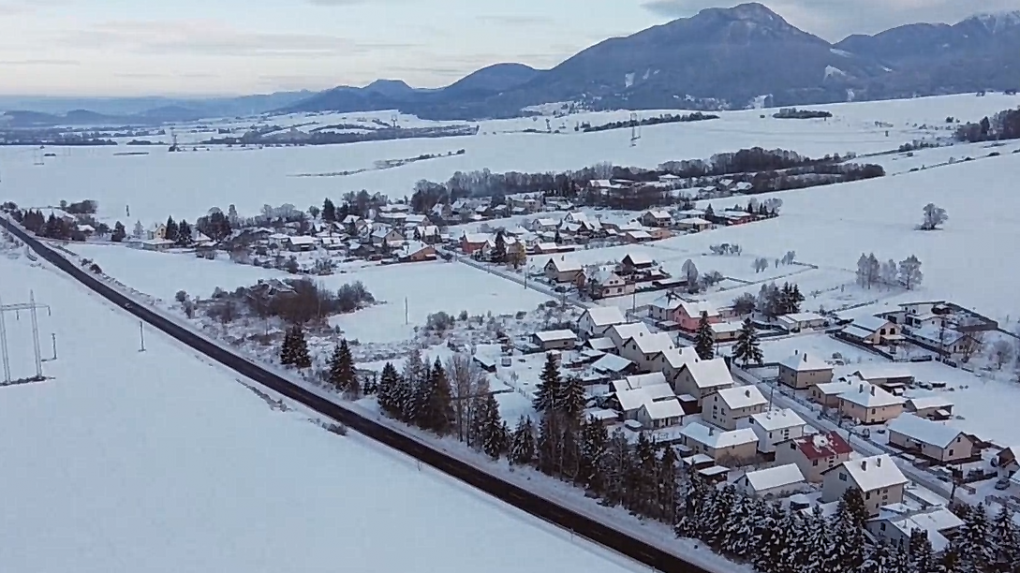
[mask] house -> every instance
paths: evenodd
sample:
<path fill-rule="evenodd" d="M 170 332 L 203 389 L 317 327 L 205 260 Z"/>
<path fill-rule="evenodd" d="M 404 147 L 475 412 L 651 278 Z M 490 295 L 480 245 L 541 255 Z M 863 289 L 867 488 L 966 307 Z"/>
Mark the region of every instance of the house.
<path fill-rule="evenodd" d="M 885 313 L 881 316 L 893 322 L 906 327 L 917 328 L 931 327 L 938 328 L 947 323 L 952 312 L 943 299 L 939 301 L 930 301 L 906 303 L 900 304 L 898 310 Z"/>
<path fill-rule="evenodd" d="M 665 227 L 649 227 L 644 230 L 652 237 L 650 238 L 654 241 L 664 240 L 672 237 L 673 233 L 669 229 Z"/>
<path fill-rule="evenodd" d="M 405 238 L 395 229 L 390 229 L 380 228 L 373 231 L 371 235 L 371 242 L 375 247 L 394 249 L 399 249 L 403 245 Z"/>
<path fill-rule="evenodd" d="M 635 243 L 642 243 L 654 240 L 654 238 L 651 233 L 645 230 L 630 230 L 624 232 L 622 236 L 626 242 L 634 244 Z"/>
<path fill-rule="evenodd" d="M 660 372 L 653 372 L 644 374 L 626 376 L 625 378 L 614 381 L 610 383 L 610 387 L 613 392 L 619 392 L 668 384 L 664 375 Z M 674 395 L 671 391 L 665 395 Z"/>
<path fill-rule="evenodd" d="M 825 472 L 849 460 L 853 449 L 837 432 L 830 432 L 806 435 L 778 444 L 775 450 L 775 460 L 777 464 L 783 464 L 792 463 L 797 465 L 809 483 L 823 483 Z"/>
<path fill-rule="evenodd" d="M 877 517 L 866 522 L 866 530 L 876 538 L 902 550 L 906 550 L 909 546 L 911 534 L 914 530 L 920 530 L 926 533 L 933 550 L 942 552 L 949 544 L 949 538 L 956 534 L 965 522 L 943 505 L 916 507 L 905 504 L 891 504 L 881 508 Z"/>
<path fill-rule="evenodd" d="M 664 295 L 657 298 L 649 304 L 649 316 L 657 322 L 673 322 L 682 301 L 678 296 L 668 292 Z"/>
<path fill-rule="evenodd" d="M 712 332 L 713 338 L 716 343 L 724 343 L 736 341 L 742 329 L 742 323 L 738 322 L 719 322 L 709 324 Z"/>
<path fill-rule="evenodd" d="M 532 342 L 543 351 L 558 350 L 565 350 L 574 348 L 577 341 L 575 333 L 570 330 L 554 330 L 537 332 L 532 335 Z"/>
<path fill-rule="evenodd" d="M 551 281 L 557 283 L 571 283 L 576 281 L 578 277 L 582 272 L 582 267 L 579 262 L 572 260 L 568 260 L 563 256 L 550 258 L 544 268 L 545 276 Z"/>
<path fill-rule="evenodd" d="M 649 255 L 634 253 L 629 253 L 622 258 L 618 265 L 618 272 L 625 276 L 632 275 L 640 271 L 650 271 L 655 265 L 653 260 Z"/>
<path fill-rule="evenodd" d="M 289 236 L 287 240 L 288 249 L 293 252 L 305 252 L 314 250 L 316 246 L 316 239 L 311 236 L 302 235 L 300 236 Z"/>
<path fill-rule="evenodd" d="M 839 411 L 842 416 L 849 418 L 859 424 L 869 425 L 885 423 L 899 416 L 903 411 L 905 400 L 888 392 L 882 388 L 862 382 L 857 387 L 839 395 Z"/>
<path fill-rule="evenodd" d="M 319 241 L 323 248 L 329 251 L 335 251 L 342 250 L 345 246 L 343 241 L 340 237 L 330 236 L 319 238 Z"/>
<path fill-rule="evenodd" d="M 466 254 L 471 255 L 482 248 L 487 245 L 490 239 L 490 235 L 485 233 L 465 233 L 460 240 L 460 250 Z"/>
<path fill-rule="evenodd" d="M 592 369 L 597 373 L 606 377 L 613 378 L 635 372 L 637 371 L 637 366 L 629 360 L 614 354 L 604 354 L 592 364 Z"/>
<path fill-rule="evenodd" d="M 852 323 L 846 326 L 842 331 L 844 336 L 851 340 L 862 344 L 875 345 L 895 344 L 903 340 L 901 326 L 881 318 L 870 316 L 855 318 Z"/>
<path fill-rule="evenodd" d="M 140 241 L 138 244 L 142 250 L 153 251 L 163 251 L 171 248 L 175 245 L 174 241 L 162 238 L 153 238 Z"/>
<path fill-rule="evenodd" d="M 768 404 L 768 400 L 763 396 L 756 386 L 741 386 L 719 389 L 703 406 L 703 418 L 707 417 L 709 421 L 727 430 L 736 430 L 739 420 L 764 412 Z M 711 406 L 710 411 L 707 405 Z"/>
<path fill-rule="evenodd" d="M 757 436 L 749 429 L 744 429 L 729 431 L 722 431 L 699 422 L 695 422 L 684 427 L 681 431 L 681 443 L 691 449 L 692 453 L 700 453 L 709 456 L 717 463 L 724 465 L 728 464 L 740 465 L 756 458 L 756 452 Z"/>
<path fill-rule="evenodd" d="M 673 387 L 677 394 L 689 394 L 698 399 L 698 404 L 703 406 L 705 399 L 722 389 L 733 387 L 734 382 L 724 359 L 720 358 L 709 360 L 698 360 L 684 364 L 673 379 Z"/>
<path fill-rule="evenodd" d="M 998 469 L 1000 479 L 1004 479 L 1016 475 L 1020 475 L 1020 446 L 1010 446 L 1002 449 L 996 456 L 995 461 L 995 465 Z"/>
<path fill-rule="evenodd" d="M 443 241 L 442 234 L 438 226 L 433 225 L 415 226 L 411 236 L 427 244 L 437 244 Z"/>
<path fill-rule="evenodd" d="M 619 355 L 632 361 L 643 371 L 652 371 L 656 358 L 663 352 L 675 349 L 674 340 L 666 333 L 648 333 L 646 328 L 646 332 L 640 332 L 635 336 L 630 337 L 616 348 Z"/>
<path fill-rule="evenodd" d="M 953 402 L 940 396 L 927 396 L 923 397 L 917 397 L 909 399 L 906 404 L 906 411 L 920 418 L 925 418 L 933 420 L 946 420 L 952 417 Z"/>
<path fill-rule="evenodd" d="M 848 460 L 824 473 L 822 501 L 826 503 L 838 501 L 847 489 L 852 487 L 858 489 L 864 498 L 866 507 L 870 516 L 878 516 L 880 507 L 903 502 L 905 485 L 909 482 L 888 455 L 884 454 L 867 458 Z"/>
<path fill-rule="evenodd" d="M 909 369 L 898 365 L 888 364 L 877 364 L 862 367 L 852 374 L 862 380 L 871 384 L 884 387 L 892 385 L 908 385 L 914 383 L 915 379 Z"/>
<path fill-rule="evenodd" d="M 651 332 L 648 329 L 647 325 L 642 322 L 633 322 L 614 325 L 610 327 L 606 330 L 606 335 L 612 342 L 615 350 L 618 354 L 620 350 L 629 339 L 642 336 L 650 336 Z"/>
<path fill-rule="evenodd" d="M 437 254 L 434 246 L 418 241 L 407 241 L 398 253 L 398 258 L 403 262 L 419 262 L 436 260 Z"/>
<path fill-rule="evenodd" d="M 642 224 L 649 227 L 664 227 L 669 226 L 672 222 L 672 216 L 668 211 L 660 209 L 653 210 L 650 210 L 641 215 L 639 219 Z"/>
<path fill-rule="evenodd" d="M 783 315 L 776 318 L 775 321 L 778 325 L 788 332 L 797 332 L 825 327 L 828 323 L 828 319 L 820 314 L 809 312 L 802 312 Z"/>
<path fill-rule="evenodd" d="M 613 392 L 611 402 L 621 414 L 624 420 L 638 420 L 638 416 L 643 406 L 656 401 L 677 401 L 676 396 L 668 384 L 649 384 L 644 386 L 634 387 L 623 386 Z"/>
<path fill-rule="evenodd" d="M 854 388 L 859 384 L 859 380 L 853 380 L 841 379 L 833 382 L 815 385 L 810 387 L 809 395 L 809 399 L 821 405 L 826 408 L 839 408 L 839 395 L 848 392 Z"/>
<path fill-rule="evenodd" d="M 681 329 L 690 332 L 696 332 L 703 316 L 707 318 L 707 320 L 710 324 L 722 322 L 722 317 L 718 309 L 710 303 L 706 302 L 681 301 L 680 305 L 674 316 L 674 321 L 678 323 Z"/>
<path fill-rule="evenodd" d="M 820 384 L 826 384 L 832 382 L 833 372 L 833 367 L 815 355 L 795 353 L 779 363 L 779 381 L 788 386 L 795 389 L 803 389 Z"/>
<path fill-rule="evenodd" d="M 711 229 L 712 223 L 705 219 L 697 216 L 695 217 L 686 217 L 676 221 L 675 225 L 680 230 L 692 232 L 699 232 Z"/>
<path fill-rule="evenodd" d="M 533 192 L 531 193 L 519 193 L 505 196 L 507 205 L 512 209 L 522 209 L 524 213 L 532 213 L 540 211 L 543 205 L 544 192 Z"/>
<path fill-rule="evenodd" d="M 550 218 L 538 218 L 533 221 L 531 225 L 531 230 L 535 232 L 554 232 L 560 223 L 556 219 Z"/>
<path fill-rule="evenodd" d="M 642 405 L 637 414 L 637 419 L 645 429 L 659 429 L 678 425 L 682 423 L 684 412 L 679 401 L 675 396 L 658 400 L 647 401 Z"/>
<path fill-rule="evenodd" d="M 740 425 L 751 428 L 758 437 L 758 451 L 764 453 L 775 453 L 777 444 L 803 437 L 807 422 L 791 409 L 779 409 L 757 413 L 741 420 Z"/>
<path fill-rule="evenodd" d="M 922 327 L 910 327 L 904 331 L 907 338 L 925 348 L 940 352 L 944 355 L 963 354 L 975 347 L 976 341 L 970 333 L 963 333 L 953 329 L 927 325 Z"/>
<path fill-rule="evenodd" d="M 596 269 L 584 271 L 586 282 L 586 288 L 593 299 L 598 299 L 630 295 L 635 292 L 636 284 L 628 282 L 618 274 L 609 270 L 598 268 Z"/>
<path fill-rule="evenodd" d="M 805 478 L 796 464 L 785 464 L 766 469 L 748 472 L 736 482 L 737 487 L 742 490 L 748 495 L 755 497 L 783 497 L 797 492 L 805 488 L 806 484 Z"/>
<path fill-rule="evenodd" d="M 958 462 L 971 459 L 975 454 L 976 438 L 950 426 L 911 415 L 905 414 L 893 420 L 888 424 L 889 444 L 906 450 L 910 453 L 944 464 Z"/>
<path fill-rule="evenodd" d="M 694 362 L 699 359 L 696 351 L 693 346 L 684 347 L 669 349 L 662 352 L 653 359 L 650 370 L 660 372 L 666 376 L 668 380 L 673 380 L 684 364 Z"/>
<path fill-rule="evenodd" d="M 628 322 L 618 307 L 613 306 L 611 307 L 594 307 L 586 309 L 578 320 L 578 331 L 582 337 L 589 339 L 604 336 L 610 327 Z"/>

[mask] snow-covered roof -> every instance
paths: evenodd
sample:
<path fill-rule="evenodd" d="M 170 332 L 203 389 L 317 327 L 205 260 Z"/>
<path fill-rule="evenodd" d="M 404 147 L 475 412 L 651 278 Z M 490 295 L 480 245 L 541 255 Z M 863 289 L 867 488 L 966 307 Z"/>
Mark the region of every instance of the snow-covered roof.
<path fill-rule="evenodd" d="M 791 409 L 784 409 L 772 410 L 767 412 L 755 414 L 751 416 L 753 424 L 760 426 L 764 431 L 773 431 L 805 426 L 807 422 Z"/>
<path fill-rule="evenodd" d="M 830 432 L 828 433 L 818 433 L 796 438 L 793 441 L 805 456 L 808 460 L 823 459 L 839 455 L 848 455 L 854 451 L 846 440 L 836 432 Z"/>
<path fill-rule="evenodd" d="M 343 221 L 344 224 L 352 224 L 357 223 L 357 222 L 362 219 L 358 216 L 356 215 L 348 215 Z"/>
<path fill-rule="evenodd" d="M 913 376 L 910 370 L 901 366 L 889 364 L 890 365 L 873 365 L 860 367 L 854 374 L 860 378 L 867 381 L 881 379 L 912 378 Z"/>
<path fill-rule="evenodd" d="M 849 460 L 833 469 L 837 471 L 846 471 L 862 491 L 866 492 L 906 484 L 908 481 L 890 457 L 885 454 L 866 458 Z"/>
<path fill-rule="evenodd" d="M 660 372 L 652 372 L 652 373 L 628 376 L 623 380 L 629 388 L 638 388 L 660 384 L 667 384 L 665 376 Z"/>
<path fill-rule="evenodd" d="M 915 411 L 931 409 L 939 409 L 950 408 L 954 405 L 953 402 L 941 396 L 925 396 L 908 399 L 907 406 Z"/>
<path fill-rule="evenodd" d="M 724 334 L 742 331 L 742 323 L 738 322 L 723 322 L 719 323 L 713 323 L 709 325 L 714 334 Z"/>
<path fill-rule="evenodd" d="M 632 238 L 637 239 L 650 239 L 651 235 L 647 231 L 641 230 L 632 230 L 625 233 Z"/>
<path fill-rule="evenodd" d="M 682 458 L 683 462 L 688 465 L 693 465 L 714 464 L 714 460 L 709 456 L 705 454 L 697 454 Z"/>
<path fill-rule="evenodd" d="M 659 333 L 640 335 L 633 338 L 634 341 L 639 351 L 646 355 L 654 354 L 666 351 L 675 348 L 673 341 L 668 333 L 660 332 Z"/>
<path fill-rule="evenodd" d="M 315 238 L 311 236 L 303 235 L 297 236 L 289 236 L 289 242 L 293 245 L 315 245 Z"/>
<path fill-rule="evenodd" d="M 903 504 L 894 504 L 880 509 L 879 519 L 887 519 L 889 523 L 901 531 L 905 536 L 909 536 L 912 530 L 918 529 L 926 531 L 934 549 L 938 551 L 944 549 L 948 545 L 948 541 L 941 533 L 960 527 L 965 523 L 946 507 L 934 507 L 919 512 L 904 508 L 909 512 L 901 515 L 895 510 Z"/>
<path fill-rule="evenodd" d="M 868 383 L 858 383 L 855 388 L 853 385 L 850 390 L 839 394 L 839 399 L 867 408 L 874 408 L 890 406 L 905 403 L 904 399 L 894 395 L 877 386 L 866 384 Z"/>
<path fill-rule="evenodd" d="M 839 380 L 830 383 L 818 384 L 814 386 L 815 390 L 823 395 L 827 396 L 838 395 L 848 391 L 861 383 L 859 381 Z"/>
<path fill-rule="evenodd" d="M 585 310 L 581 317 L 587 316 L 593 325 L 598 327 L 615 325 L 619 324 L 623 324 L 627 322 L 618 306 L 612 306 L 610 307 L 592 307 Z"/>
<path fill-rule="evenodd" d="M 752 429 L 746 428 L 729 431 L 722 431 L 698 422 L 696 422 L 682 428 L 681 434 L 694 441 L 714 449 L 727 448 L 759 441 Z"/>
<path fill-rule="evenodd" d="M 852 325 L 870 332 L 873 333 L 885 327 L 889 322 L 889 320 L 869 315 L 860 317 L 854 318 Z"/>
<path fill-rule="evenodd" d="M 626 254 L 623 260 L 629 260 L 631 264 L 635 266 L 650 265 L 654 262 L 651 256 L 643 253 L 638 253 L 633 252 Z"/>
<path fill-rule="evenodd" d="M 719 311 L 712 303 L 704 301 L 699 302 L 689 301 L 681 301 L 680 306 L 689 317 L 701 317 L 703 313 L 710 317 L 719 316 Z"/>
<path fill-rule="evenodd" d="M 792 355 L 780 362 L 780 366 L 799 372 L 803 372 L 823 370 L 831 370 L 832 366 L 820 359 L 815 355 L 806 353 Z"/>
<path fill-rule="evenodd" d="M 780 316 L 776 318 L 776 321 L 786 324 L 794 324 L 813 321 L 825 320 L 825 317 L 817 313 L 809 312 L 802 312 L 798 313 L 792 313 Z"/>
<path fill-rule="evenodd" d="M 599 337 L 597 338 L 592 338 L 588 340 L 588 344 L 592 349 L 597 350 L 604 351 L 614 349 L 615 345 L 611 339 L 607 337 Z"/>
<path fill-rule="evenodd" d="M 614 325 L 607 331 L 607 335 L 614 336 L 624 342 L 629 339 L 651 334 L 646 324 L 641 322 Z"/>
<path fill-rule="evenodd" d="M 643 405 L 650 403 L 656 400 L 671 399 L 675 400 L 675 394 L 672 389 L 668 384 L 659 384 L 638 388 L 625 389 L 615 392 L 616 397 L 621 406 L 624 411 L 633 411 L 638 409 Z"/>
<path fill-rule="evenodd" d="M 718 391 L 718 396 L 731 410 L 747 408 L 755 406 L 767 404 L 768 400 L 761 393 L 756 386 L 745 386 L 726 388 Z"/>
<path fill-rule="evenodd" d="M 677 224 L 686 225 L 709 225 L 712 223 L 707 220 L 700 217 L 687 217 L 677 221 Z"/>
<path fill-rule="evenodd" d="M 960 430 L 944 424 L 932 421 L 909 414 L 904 414 L 891 421 L 888 425 L 888 430 L 905 436 L 918 442 L 944 449 L 954 442 L 963 432 Z"/>
<path fill-rule="evenodd" d="M 673 217 L 667 211 L 660 209 L 654 209 L 646 212 L 645 214 L 650 216 L 656 219 L 670 219 Z"/>
<path fill-rule="evenodd" d="M 96 230 L 91 225 L 83 224 L 79 224 L 77 227 L 80 232 L 87 233 L 93 232 Z"/>
<path fill-rule="evenodd" d="M 665 360 L 673 369 L 680 369 L 684 364 L 698 360 L 698 356 L 694 347 L 682 347 L 664 350 L 662 353 Z"/>
<path fill-rule="evenodd" d="M 485 243 L 490 239 L 490 235 L 486 233 L 466 233 L 462 236 L 462 240 L 467 243 L 474 244 L 481 244 Z"/>
<path fill-rule="evenodd" d="M 621 372 L 633 364 L 630 360 L 627 359 L 614 354 L 607 354 L 592 364 L 592 368 L 597 371 L 606 372 Z"/>
<path fill-rule="evenodd" d="M 614 420 L 617 418 L 618 414 L 612 410 L 600 408 L 589 408 L 584 411 L 584 415 L 591 420 L 603 421 Z"/>
<path fill-rule="evenodd" d="M 570 340 L 576 339 L 576 334 L 570 330 L 563 329 L 563 330 L 542 331 L 534 333 L 534 336 L 542 342 L 548 342 Z"/>
<path fill-rule="evenodd" d="M 268 236 L 268 238 L 272 240 L 286 240 L 290 239 L 290 236 L 282 233 L 274 233 Z"/>
<path fill-rule="evenodd" d="M 649 306 L 670 311 L 675 310 L 681 306 L 682 300 L 674 296 L 667 295 L 663 295 L 656 298 L 655 300 L 651 302 Z"/>
<path fill-rule="evenodd" d="M 734 382 L 723 358 L 716 358 L 711 360 L 699 360 L 685 364 L 684 366 L 690 373 L 697 387 L 701 389 L 723 386 L 731 386 Z"/>
<path fill-rule="evenodd" d="M 805 479 L 801 471 L 796 464 L 787 464 L 785 465 L 749 472 L 745 474 L 746 481 L 750 488 L 757 492 L 764 491 L 804 482 Z"/>
<path fill-rule="evenodd" d="M 654 420 L 661 420 L 671 418 L 678 418 L 684 416 L 684 411 L 679 401 L 675 398 L 646 402 L 643 406 L 650 418 Z"/>
<path fill-rule="evenodd" d="M 582 265 L 578 261 L 571 259 L 566 259 L 564 256 L 558 259 L 554 257 L 549 260 L 547 264 L 552 264 L 556 272 L 561 272 L 582 271 Z"/>

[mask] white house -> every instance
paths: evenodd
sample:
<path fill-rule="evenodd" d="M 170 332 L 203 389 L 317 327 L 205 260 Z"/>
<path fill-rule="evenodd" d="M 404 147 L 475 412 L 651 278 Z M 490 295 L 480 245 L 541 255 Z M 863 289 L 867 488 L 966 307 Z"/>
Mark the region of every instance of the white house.
<path fill-rule="evenodd" d="M 711 457 L 718 463 L 733 463 L 737 464 L 755 459 L 757 436 L 749 429 L 743 429 L 731 431 L 721 431 L 709 426 L 696 422 L 684 427 L 681 431 L 682 443 L 697 453 L 705 454 Z"/>
<path fill-rule="evenodd" d="M 803 489 L 806 485 L 805 478 L 796 464 L 788 464 L 760 470 L 748 472 L 737 481 L 737 486 L 749 495 L 757 497 L 777 497 L 789 495 Z"/>
<path fill-rule="evenodd" d="M 825 503 L 838 501 L 848 488 L 857 488 L 864 498 L 866 508 L 871 516 L 877 516 L 881 507 L 902 502 L 905 488 L 908 481 L 890 457 L 885 454 L 862 459 L 848 460 L 826 472 L 823 483 L 823 493 L 821 500 Z"/>
<path fill-rule="evenodd" d="M 586 309 L 578 321 L 578 330 L 584 338 L 592 338 L 604 336 L 610 327 L 620 324 L 628 323 L 618 306 L 600 307 L 597 306 Z"/>
<path fill-rule="evenodd" d="M 685 363 L 677 373 L 673 381 L 673 386 L 677 394 L 688 394 L 698 399 L 699 405 L 703 405 L 705 399 L 722 389 L 734 386 L 733 378 L 723 358 L 716 358 L 712 360 L 699 360 Z"/>
<path fill-rule="evenodd" d="M 828 320 L 823 316 L 819 314 L 810 312 L 804 312 L 800 313 L 795 313 L 779 316 L 774 321 L 785 330 L 789 332 L 798 332 L 802 330 L 814 329 L 824 327 Z"/>
<path fill-rule="evenodd" d="M 776 445 L 781 442 L 801 438 L 804 434 L 807 423 L 794 410 L 786 408 L 754 414 L 743 420 L 741 425 L 745 425 L 754 431 L 758 437 L 758 451 L 765 453 L 772 453 L 776 451 Z"/>
<path fill-rule="evenodd" d="M 741 386 L 721 389 L 703 404 L 703 418 L 707 416 L 711 422 L 727 430 L 736 430 L 739 420 L 762 412 L 766 409 L 768 402 L 756 386 Z"/>

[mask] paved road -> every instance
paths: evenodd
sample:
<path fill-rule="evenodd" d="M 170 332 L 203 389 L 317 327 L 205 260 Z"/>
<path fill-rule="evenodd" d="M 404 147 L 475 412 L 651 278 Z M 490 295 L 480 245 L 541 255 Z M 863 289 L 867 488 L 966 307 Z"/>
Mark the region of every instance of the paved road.
<path fill-rule="evenodd" d="M 108 300 L 168 335 L 267 388 L 301 404 L 324 416 L 339 421 L 355 431 L 431 466 L 444 473 L 534 516 L 557 525 L 591 541 L 627 556 L 658 571 L 684 573 L 711 573 L 654 546 L 474 467 L 433 447 L 315 394 L 200 336 L 196 333 L 156 313 L 97 279 L 1 216 L 0 224 L 25 243 L 41 257 Z"/>

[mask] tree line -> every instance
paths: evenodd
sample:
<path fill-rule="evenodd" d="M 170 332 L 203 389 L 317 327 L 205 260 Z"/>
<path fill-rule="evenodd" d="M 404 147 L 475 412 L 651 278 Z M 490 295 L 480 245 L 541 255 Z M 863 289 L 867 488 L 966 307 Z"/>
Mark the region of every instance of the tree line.
<path fill-rule="evenodd" d="M 989 118 L 987 115 L 978 122 L 970 122 L 960 125 L 955 132 L 956 140 L 970 142 L 976 142 L 996 140 L 1007 140 L 1020 139 L 1020 108 L 1000 111 Z"/>
<path fill-rule="evenodd" d="M 586 121 L 581 123 L 574 129 L 585 133 L 597 132 L 642 126 L 648 126 L 675 123 L 693 122 L 719 119 L 718 115 L 694 112 L 689 114 L 663 114 L 638 120 L 625 120 L 596 125 L 592 125 Z"/>

